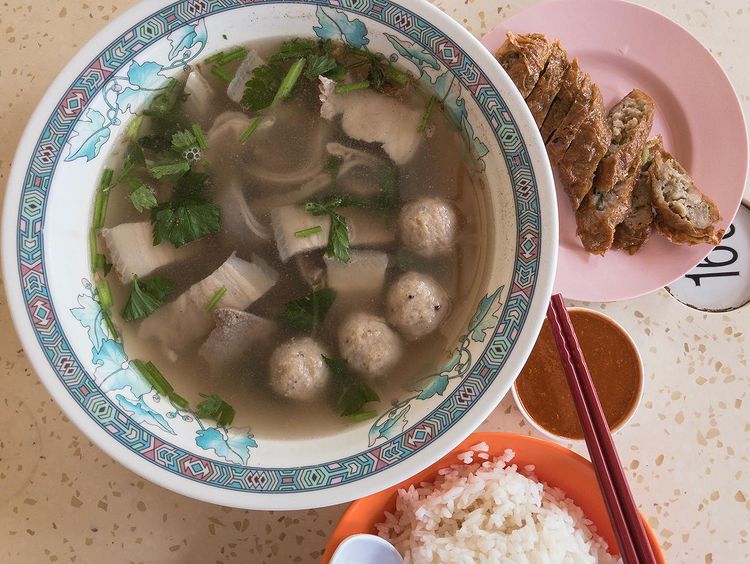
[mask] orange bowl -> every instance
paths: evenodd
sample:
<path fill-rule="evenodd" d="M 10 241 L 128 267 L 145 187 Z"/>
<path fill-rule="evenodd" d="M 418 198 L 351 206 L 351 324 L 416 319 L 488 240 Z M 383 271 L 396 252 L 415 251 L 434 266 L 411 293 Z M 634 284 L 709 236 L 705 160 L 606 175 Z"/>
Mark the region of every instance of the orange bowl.
<path fill-rule="evenodd" d="M 456 455 L 481 442 L 487 443 L 490 455 L 497 456 L 509 448 L 516 453 L 512 462 L 521 468 L 527 465 L 534 465 L 536 474 L 540 480 L 560 489 L 581 508 L 596 527 L 598 534 L 607 542 L 610 554 L 619 555 L 614 535 L 598 485 L 592 464 L 584 458 L 565 447 L 546 441 L 531 437 L 507 433 L 484 432 L 472 434 L 447 455 L 420 473 L 390 488 L 353 502 L 346 511 L 329 539 L 322 560 L 323 564 L 327 564 L 339 544 L 350 535 L 360 533 L 374 533 L 374 525 L 384 519 L 384 511 L 394 511 L 398 489 L 434 479 L 439 469 L 457 463 Z M 665 560 L 656 537 L 644 517 L 643 522 L 658 563 L 663 564 Z"/>

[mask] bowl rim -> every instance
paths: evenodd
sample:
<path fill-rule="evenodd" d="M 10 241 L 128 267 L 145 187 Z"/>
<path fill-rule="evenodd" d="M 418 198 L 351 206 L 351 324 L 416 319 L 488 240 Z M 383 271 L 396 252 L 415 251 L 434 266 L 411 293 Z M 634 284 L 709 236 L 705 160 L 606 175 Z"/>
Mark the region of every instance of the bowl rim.
<path fill-rule="evenodd" d="M 636 354 L 638 362 L 638 377 L 639 385 L 636 400 L 621 422 L 610 430 L 613 435 L 622 430 L 630 423 L 642 402 L 645 388 L 645 370 L 642 356 L 631 334 L 614 319 L 600 311 L 580 306 L 567 306 L 568 313 L 577 311 L 589 313 L 599 317 L 614 326 L 626 339 Z M 511 392 L 515 405 L 527 423 L 538 432 L 551 440 L 561 444 L 585 444 L 585 439 L 568 437 L 551 432 L 536 421 L 527 410 L 518 394 L 517 387 L 518 377 L 511 387 Z"/>
<path fill-rule="evenodd" d="M 86 68 L 112 41 L 142 21 L 165 9 L 188 3 L 165 0 L 150 2 L 143 0 L 108 24 L 83 46 L 63 68 L 42 97 L 28 122 L 15 153 L 4 199 L 2 261 L 9 307 L 14 324 L 34 370 L 65 414 L 100 448 L 135 473 L 161 486 L 186 496 L 217 504 L 254 509 L 299 509 L 337 504 L 377 491 L 429 465 L 449 451 L 486 418 L 510 387 L 512 378 L 499 387 L 496 381 L 486 387 L 497 386 L 491 394 L 482 394 L 460 420 L 434 439 L 430 445 L 386 468 L 340 486 L 332 485 L 326 490 L 279 492 L 260 492 L 223 488 L 178 474 L 143 458 L 91 420 L 91 414 L 83 409 L 60 379 L 42 350 L 39 336 L 30 320 L 21 282 L 21 268 L 17 260 L 19 246 L 17 224 L 27 167 L 50 113 L 82 68 Z M 475 37 L 451 18 L 424 0 L 402 0 L 388 3 L 415 12 L 435 26 L 469 53 L 476 64 L 503 93 L 530 159 L 529 167 L 535 179 L 540 208 L 537 212 L 540 222 L 538 258 L 539 264 L 534 283 L 527 292 L 528 306 L 526 318 L 502 367 L 508 373 L 517 374 L 533 345 L 533 338 L 523 339 L 524 334 L 534 336 L 540 329 L 554 280 L 557 257 L 557 215 L 552 174 L 543 144 L 525 103 L 500 66 Z M 327 0 L 312 2 L 316 6 L 342 7 Z M 248 5 L 238 2 L 233 9 L 240 9 Z M 364 15 L 352 8 L 344 8 L 351 13 Z M 294 3 L 307 6 L 312 3 L 300 1 Z M 280 0 L 268 0 L 274 3 L 290 3 Z"/>
<path fill-rule="evenodd" d="M 376 497 L 387 497 L 387 501 L 381 505 L 383 511 L 398 490 L 412 484 L 418 476 L 435 474 L 442 468 L 459 461 L 446 461 L 448 457 L 468 449 L 473 445 L 485 442 L 489 444 L 497 442 L 505 442 L 509 440 L 525 443 L 534 444 L 566 457 L 594 472 L 592 463 L 584 457 L 572 450 L 558 443 L 531 436 L 506 432 L 484 431 L 473 433 L 443 457 L 428 467 L 397 484 L 369 496 L 353 501 L 344 512 L 329 537 L 321 559 L 321 564 L 327 564 L 340 543 L 353 534 L 361 532 L 372 532 L 371 530 L 362 531 L 359 523 L 351 523 L 355 518 L 361 506 Z M 655 554 L 656 559 L 659 564 L 665 564 L 664 555 L 659 542 L 645 515 L 639 510 L 644 527 Z"/>

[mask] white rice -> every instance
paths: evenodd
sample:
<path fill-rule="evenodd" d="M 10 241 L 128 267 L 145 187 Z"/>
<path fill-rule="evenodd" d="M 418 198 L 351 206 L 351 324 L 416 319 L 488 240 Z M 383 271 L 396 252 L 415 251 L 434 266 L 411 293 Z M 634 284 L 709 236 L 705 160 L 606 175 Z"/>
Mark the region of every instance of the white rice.
<path fill-rule="evenodd" d="M 379 535 L 394 544 L 407 564 L 446 563 L 454 564 L 495 563 L 553 564 L 564 563 L 616 563 L 619 559 L 608 554 L 606 543 L 594 533 L 592 525 L 579 507 L 560 490 L 538 482 L 533 474 L 533 467 L 524 467 L 528 477 L 518 472 L 516 465 L 509 465 L 515 453 L 507 449 L 501 457 L 486 456 L 487 444 L 480 443 L 457 457 L 462 463 L 441 470 L 434 483 L 422 483 L 419 487 L 399 490 L 395 513 L 386 513 L 385 522 L 376 525 Z"/>

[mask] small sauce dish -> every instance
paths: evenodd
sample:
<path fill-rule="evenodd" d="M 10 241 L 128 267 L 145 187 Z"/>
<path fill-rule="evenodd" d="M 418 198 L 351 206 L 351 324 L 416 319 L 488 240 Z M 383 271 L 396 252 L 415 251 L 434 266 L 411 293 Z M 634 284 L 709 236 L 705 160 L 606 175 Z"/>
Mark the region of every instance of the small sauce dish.
<path fill-rule="evenodd" d="M 644 372 L 642 360 L 637 348 L 629 334 L 611 318 L 597 311 L 585 308 L 573 307 L 568 309 L 570 316 L 605 413 L 610 429 L 614 433 L 620 430 L 632 419 L 642 398 L 644 383 Z M 519 410 L 530 425 L 546 437 L 558 442 L 582 441 L 583 436 L 556 347 L 547 321 L 546 320 L 530 356 L 512 387 L 512 395 Z"/>

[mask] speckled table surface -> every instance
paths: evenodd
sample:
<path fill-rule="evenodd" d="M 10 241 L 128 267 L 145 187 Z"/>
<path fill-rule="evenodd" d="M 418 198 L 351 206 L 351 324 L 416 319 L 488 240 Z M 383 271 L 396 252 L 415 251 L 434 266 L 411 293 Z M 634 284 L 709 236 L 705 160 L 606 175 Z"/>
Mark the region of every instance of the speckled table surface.
<path fill-rule="evenodd" d="M 345 506 L 297 512 L 251 512 L 215 506 L 185 498 L 144 481 L 102 453 L 60 411 L 31 370 L 10 322 L 4 294 L 0 294 L 0 509 L 0 561 L 21 563 L 54 562 L 150 562 L 157 563 L 314 562 Z M 641 348 L 648 377 L 643 402 L 631 425 L 616 438 L 638 502 L 659 537 L 669 562 L 750 562 L 750 401 L 745 329 L 750 327 L 750 307 L 727 314 L 702 314 L 680 305 L 665 290 L 635 300 L 598 306 L 629 329 Z M 80 45 L 133 2 L 23 2 L 7 0 L 0 5 L 0 120 L 4 137 L 0 147 L 0 186 L 5 184 L 16 143 L 29 116 L 48 84 Z M 736 87 L 746 113 L 750 116 L 750 76 L 747 72 L 747 51 L 750 46 L 750 2 L 735 0 L 642 1 L 688 28 L 717 56 Z M 534 1 L 440 0 L 437 4 L 479 37 L 504 17 L 517 12 Z M 508 396 L 481 428 L 533 434 Z"/>

